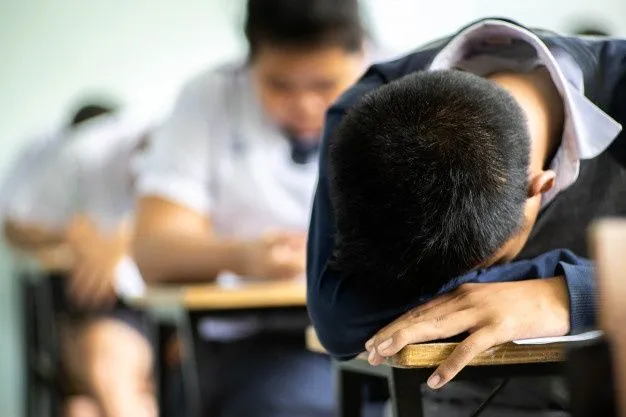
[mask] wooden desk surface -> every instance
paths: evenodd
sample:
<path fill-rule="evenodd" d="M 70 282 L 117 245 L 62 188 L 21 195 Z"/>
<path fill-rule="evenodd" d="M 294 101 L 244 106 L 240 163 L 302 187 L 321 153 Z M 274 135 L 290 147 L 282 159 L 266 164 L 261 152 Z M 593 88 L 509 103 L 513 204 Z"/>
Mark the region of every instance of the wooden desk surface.
<path fill-rule="evenodd" d="M 300 281 L 290 282 L 258 282 L 241 284 L 234 287 L 224 287 L 214 284 L 192 285 L 172 288 L 165 287 L 149 288 L 145 296 L 130 301 L 134 304 L 141 306 L 165 306 L 178 305 L 190 310 L 227 310 L 288 307 L 306 307 L 306 287 L 304 282 Z"/>
<path fill-rule="evenodd" d="M 541 345 L 519 345 L 512 343 L 509 343 L 494 347 L 478 356 L 471 362 L 469 366 L 502 365 L 560 362 L 566 358 L 563 345 L 558 343 Z M 429 343 L 408 346 L 396 355 L 388 360 L 388 364 L 395 367 L 410 368 L 433 368 L 439 365 L 452 351 L 456 347 L 457 343 Z M 309 327 L 306 333 L 307 346 L 309 350 L 321 353 L 326 353 L 313 328 Z M 358 357 L 365 360 L 367 356 L 363 354 Z"/>

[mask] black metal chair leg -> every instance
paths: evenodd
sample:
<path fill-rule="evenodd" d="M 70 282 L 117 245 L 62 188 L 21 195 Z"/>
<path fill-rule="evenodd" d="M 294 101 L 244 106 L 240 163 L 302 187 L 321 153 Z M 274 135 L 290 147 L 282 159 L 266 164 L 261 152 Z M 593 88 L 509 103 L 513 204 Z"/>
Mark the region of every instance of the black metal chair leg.
<path fill-rule="evenodd" d="M 363 390 L 363 376 L 356 372 L 344 368 L 338 363 L 333 364 L 335 376 L 335 388 L 337 393 L 336 397 L 339 417 L 360 417 L 362 414 Z"/>
<path fill-rule="evenodd" d="M 185 311 L 183 315 L 182 323 L 180 323 L 179 329 L 182 342 L 183 353 L 182 356 L 182 362 L 183 384 L 185 390 L 187 417 L 200 417 L 204 415 L 201 394 L 199 372 L 197 356 L 198 348 L 196 344 L 199 340 L 197 333 L 198 318 L 191 312 Z"/>
<path fill-rule="evenodd" d="M 37 342 L 37 326 L 34 297 L 34 287 L 28 275 L 19 277 L 21 283 L 22 301 L 22 317 L 24 364 L 24 368 L 26 372 L 24 398 L 24 409 L 27 417 L 36 417 L 37 388 L 36 373 L 34 366 L 36 362 Z"/>
<path fill-rule="evenodd" d="M 152 342 L 154 363 L 153 364 L 153 375 L 155 383 L 155 393 L 160 417 L 165 417 L 167 405 L 165 399 L 167 394 L 166 377 L 166 368 L 165 351 L 166 349 L 165 332 L 162 324 L 158 323 L 150 322 L 150 327 L 152 334 Z"/>
<path fill-rule="evenodd" d="M 393 410 L 393 417 L 423 417 L 424 410 L 422 394 L 421 393 L 421 386 L 426 380 L 429 371 L 423 372 L 413 369 L 392 368 L 389 380 L 389 389 L 391 397 Z"/>

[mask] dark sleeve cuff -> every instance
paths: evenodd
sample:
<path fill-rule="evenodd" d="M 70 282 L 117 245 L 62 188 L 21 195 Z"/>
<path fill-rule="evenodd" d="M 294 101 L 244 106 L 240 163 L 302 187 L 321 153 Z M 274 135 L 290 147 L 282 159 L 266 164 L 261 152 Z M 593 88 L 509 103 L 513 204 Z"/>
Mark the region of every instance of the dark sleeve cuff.
<path fill-rule="evenodd" d="M 576 265 L 560 262 L 559 266 L 565 278 L 569 293 L 570 309 L 570 334 L 575 334 L 590 330 L 596 327 L 596 292 L 595 271 L 592 264 Z"/>

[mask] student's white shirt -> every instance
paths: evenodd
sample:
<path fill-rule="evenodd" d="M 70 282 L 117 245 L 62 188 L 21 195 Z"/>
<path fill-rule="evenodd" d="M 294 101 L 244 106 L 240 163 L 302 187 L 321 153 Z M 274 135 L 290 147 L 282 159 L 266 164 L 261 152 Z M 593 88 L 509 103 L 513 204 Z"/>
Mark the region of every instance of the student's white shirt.
<path fill-rule="evenodd" d="M 142 195 L 155 195 L 210 216 L 216 233 L 221 236 L 243 238 L 256 237 L 272 229 L 307 230 L 313 195 L 317 179 L 317 157 L 304 164 L 295 164 L 291 158 L 291 145 L 287 137 L 267 116 L 255 92 L 248 67 L 242 60 L 204 72 L 187 84 L 180 94 L 169 117 L 155 134 L 138 182 L 138 192 Z M 374 45 L 367 45 L 365 62 L 375 62 L 395 56 L 393 52 Z"/>
<path fill-rule="evenodd" d="M 18 221 L 36 224 L 55 230 L 63 229 L 75 214 L 82 213 L 90 217 L 104 230 L 116 228 L 120 221 L 132 213 L 134 203 L 131 164 L 138 142 L 147 129 L 145 125 L 136 123 L 117 115 L 100 117 L 93 123 L 77 129 L 66 140 L 65 144 L 41 171 L 38 179 L 27 186 L 20 188 L 8 208 L 8 216 Z"/>
<path fill-rule="evenodd" d="M 65 145 L 39 173 L 37 180 L 23 186 L 17 191 L 8 206 L 6 216 L 15 221 L 37 225 L 53 230 L 63 230 L 75 215 L 82 214 L 93 220 L 102 231 L 114 231 L 122 222 L 132 219 L 135 203 L 133 170 L 140 158 L 136 149 L 150 127 L 150 123 L 145 120 L 132 117 L 116 115 L 108 115 L 99 117 L 75 130 L 70 137 L 66 138 Z M 129 291 L 135 293 L 143 288 L 143 283 L 137 280 L 138 271 L 131 260 L 127 259 L 120 264 L 118 278 L 118 291 L 130 296 Z"/>
<path fill-rule="evenodd" d="M 283 133 L 267 118 L 254 91 L 248 69 L 243 64 L 234 64 L 204 73 L 187 85 L 181 93 L 169 118 L 155 134 L 138 180 L 138 190 L 141 195 L 156 195 L 211 217 L 217 235 L 242 238 L 256 237 L 269 230 L 279 228 L 300 231 L 306 231 L 316 179 L 317 167 L 316 157 L 306 164 L 296 164 L 291 159 L 289 142 Z"/>
<path fill-rule="evenodd" d="M 23 187 L 28 185 L 31 181 L 38 179 L 38 172 L 48 163 L 53 159 L 55 154 L 63 145 L 65 137 L 70 133 L 63 129 L 55 129 L 36 136 L 29 140 L 22 148 L 12 162 L 8 170 L 5 174 L 0 189 L 0 216 L 4 216 L 6 208 L 13 198 L 16 192 Z"/>

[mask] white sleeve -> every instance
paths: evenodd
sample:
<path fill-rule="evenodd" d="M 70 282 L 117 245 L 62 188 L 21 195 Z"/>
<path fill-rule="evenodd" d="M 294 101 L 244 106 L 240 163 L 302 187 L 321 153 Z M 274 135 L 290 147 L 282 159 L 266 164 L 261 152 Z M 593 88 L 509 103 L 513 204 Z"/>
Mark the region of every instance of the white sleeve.
<path fill-rule="evenodd" d="M 33 156 L 36 152 L 33 148 L 29 147 L 25 149 L 22 149 L 13 161 L 7 172 L 5 173 L 4 178 L 0 187 L 0 210 L 4 216 L 6 209 L 14 197 L 16 191 L 20 189 L 23 184 L 27 183 L 27 178 L 29 173 L 29 169 L 35 168 L 32 166 Z"/>
<path fill-rule="evenodd" d="M 211 121 L 216 119 L 216 114 L 219 110 L 220 85 L 213 79 L 209 80 L 205 78 L 192 83 L 182 90 L 170 115 L 154 134 L 144 155 L 138 177 L 137 189 L 140 196 L 152 195 L 161 197 L 199 212 L 207 213 L 211 210 L 212 200 L 210 193 L 211 169 L 209 156 L 211 136 L 210 127 Z"/>
<path fill-rule="evenodd" d="M 64 149 L 51 158 L 37 173 L 37 177 L 30 181 L 24 181 L 14 193 L 6 208 L 6 216 L 12 220 L 36 225 L 55 230 L 62 230 L 74 214 L 77 199 L 79 175 L 79 163 L 72 153 Z"/>
<path fill-rule="evenodd" d="M 38 137 L 30 141 L 20 150 L 5 174 L 0 189 L 0 214 L 4 217 L 7 208 L 17 191 L 30 182 L 37 178 L 37 172 L 43 164 L 48 162 L 54 150 L 50 143 L 51 140 L 47 137 Z"/>

